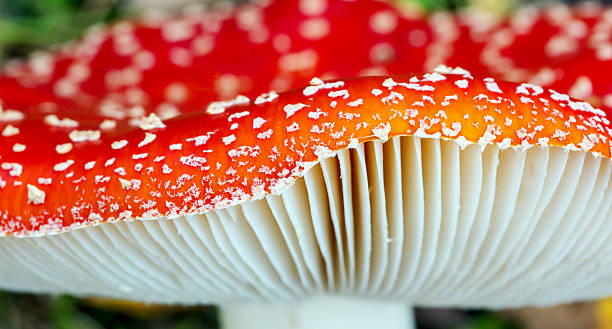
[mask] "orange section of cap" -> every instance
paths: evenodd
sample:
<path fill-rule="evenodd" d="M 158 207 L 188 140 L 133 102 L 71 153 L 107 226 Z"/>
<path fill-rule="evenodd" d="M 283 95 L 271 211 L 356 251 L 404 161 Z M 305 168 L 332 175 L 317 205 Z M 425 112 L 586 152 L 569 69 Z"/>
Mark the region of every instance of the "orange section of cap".
<path fill-rule="evenodd" d="M 281 94 L 267 94 L 254 100 L 225 108 L 223 104 L 214 104 L 209 108 L 221 114 L 193 113 L 140 129 L 134 128 L 101 133 L 90 140 L 71 142 L 74 146 L 68 153 L 58 154 L 56 144 L 70 141 L 70 133 L 78 128 L 50 126 L 40 117 L 29 117 L 12 123 L 20 133 L 0 140 L 0 231 L 12 235 L 44 234 L 107 221 L 163 217 L 204 212 L 259 198 L 281 190 L 303 175 L 304 171 L 323 157 L 332 156 L 338 151 L 369 140 L 384 140 L 396 136 L 410 136 L 451 139 L 463 146 L 473 142 L 482 145 L 496 143 L 501 149 L 510 147 L 557 146 L 572 150 L 587 151 L 610 158 L 611 133 L 605 113 L 583 102 L 575 101 L 564 95 L 532 85 L 501 82 L 490 79 L 474 79 L 466 71 L 456 70 L 451 74 L 432 73 L 421 76 L 373 77 L 323 83 Z M 15 153 L 14 145 L 17 141 L 27 147 Z"/>

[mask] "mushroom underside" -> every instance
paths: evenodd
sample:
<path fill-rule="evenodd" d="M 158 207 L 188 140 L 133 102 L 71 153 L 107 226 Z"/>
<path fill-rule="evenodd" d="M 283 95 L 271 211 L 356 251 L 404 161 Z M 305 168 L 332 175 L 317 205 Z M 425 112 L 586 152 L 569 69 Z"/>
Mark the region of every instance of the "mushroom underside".
<path fill-rule="evenodd" d="M 525 151 L 472 144 L 462 149 L 457 142 L 401 135 L 385 141 L 365 142 L 321 161 L 280 194 L 199 215 L 165 219 L 108 223 L 41 237 L 0 237 L 0 288 L 12 290 L 97 295 L 161 303 L 224 303 L 265 300 L 270 302 L 299 301 L 323 295 L 400 301 L 415 305 L 501 308 L 532 304 L 541 305 L 598 298 L 612 293 L 612 223 L 609 219 L 612 202 L 612 161 L 583 151 L 569 151 L 555 147 L 533 147 Z"/>

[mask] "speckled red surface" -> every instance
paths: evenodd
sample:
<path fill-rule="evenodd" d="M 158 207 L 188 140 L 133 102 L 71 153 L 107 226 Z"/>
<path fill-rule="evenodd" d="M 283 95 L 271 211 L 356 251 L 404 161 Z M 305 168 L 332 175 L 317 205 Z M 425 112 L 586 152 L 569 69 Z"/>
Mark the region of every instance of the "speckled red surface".
<path fill-rule="evenodd" d="M 7 63 L 0 76 L 0 233 L 21 235 L 55 232 L 102 221 L 196 213 L 261 196 L 292 181 L 321 156 L 346 147 L 351 143 L 399 135 L 433 136 L 483 144 L 494 142 L 502 146 L 556 145 L 610 156 L 609 123 L 605 113 L 612 109 L 612 9 L 591 3 L 575 7 L 553 5 L 537 9 L 526 7 L 501 20 L 472 13 L 424 15 L 374 0 L 355 2 L 339 0 L 289 1 L 261 1 L 242 6 L 188 11 L 183 16 L 165 17 L 154 16 L 91 30 L 82 40 L 51 52 L 33 54 L 28 61 Z M 452 75 L 443 80 L 435 74 L 413 82 L 406 75 L 392 78 L 402 85 L 383 84 L 385 77 L 337 82 L 317 91 L 315 86 L 277 96 L 273 93 L 256 101 L 258 94 L 270 90 L 282 91 L 306 85 L 312 77 L 329 78 L 428 71 L 439 64 L 462 66 L 481 76 L 533 82 L 547 87 L 522 86 Z M 205 113 L 222 112 L 228 103 L 209 106 L 210 102 L 232 99 L 241 94 L 251 97 L 221 114 Z M 548 88 L 589 101 L 604 110 L 597 110 L 585 103 L 572 101 Z"/>
<path fill-rule="evenodd" d="M 253 96 L 271 90 L 281 91 L 304 85 L 315 75 L 325 79 L 360 75 L 364 73 L 385 74 L 389 71 L 402 72 L 421 72 L 426 59 L 426 45 L 431 42 L 432 33 L 423 17 L 415 14 L 403 14 L 388 4 L 378 1 L 351 2 L 340 0 L 303 2 L 295 0 L 260 4 L 256 2 L 247 5 L 200 11 L 192 10 L 183 16 L 143 19 L 118 23 L 110 27 L 90 30 L 77 44 L 69 44 L 52 53 L 37 53 L 24 63 L 17 62 L 5 67 L 0 83 L 9 86 L 22 86 L 39 91 L 41 99 L 68 104 L 102 115 L 119 118 L 153 112 L 164 118 L 189 111 L 198 111 L 210 101 L 233 98 L 239 94 Z M 17 94 L 2 91 L 1 98 L 6 106 L 37 105 L 36 100 Z M 132 115 L 121 107 L 140 105 L 144 112 Z M 350 59 L 346 58 L 346 49 L 352 49 Z"/>
<path fill-rule="evenodd" d="M 43 234 L 106 221 L 167 216 L 204 212 L 278 192 L 303 174 L 304 170 L 326 156 L 360 142 L 403 135 L 452 139 L 463 145 L 497 143 L 500 147 L 561 146 L 571 150 L 583 150 L 609 157 L 611 141 L 610 124 L 604 113 L 583 102 L 573 101 L 564 95 L 534 86 L 475 79 L 466 73 L 452 74 L 433 73 L 422 76 L 401 76 L 362 78 L 315 85 L 230 107 L 220 114 L 212 115 L 202 110 L 162 122 L 153 117 L 141 128 L 128 125 L 122 120 L 115 129 L 99 130 L 99 124 L 104 118 L 90 115 L 70 118 L 78 122 L 78 127 L 65 127 L 75 123 L 64 118 L 60 108 L 56 113 L 57 118 L 41 115 L 29 115 L 10 123 L 18 132 L 0 139 L 1 168 L 0 173 L 0 232 L 13 235 Z M 74 147 L 60 155 L 57 145 L 69 143 Z M 25 150 L 15 152 L 15 143 L 24 144 Z"/>
<path fill-rule="evenodd" d="M 467 12 L 457 14 L 437 13 L 427 16 L 414 10 L 396 7 L 380 1 L 317 0 L 313 1 L 287 0 L 283 1 L 256 1 L 244 6 L 189 10 L 181 16 L 164 17 L 149 15 L 141 19 L 93 29 L 79 42 L 69 44 L 49 53 L 34 53 L 26 63 L 15 62 L 4 67 L 0 76 L 4 106 L 36 105 L 44 99 L 119 118 L 153 112 L 167 119 L 180 112 L 197 111 L 211 100 L 230 99 L 240 94 L 253 97 L 269 90 L 281 91 L 305 85 L 314 75 L 323 79 L 430 71 L 438 65 L 460 66 L 476 74 L 517 82 L 529 82 L 551 88 L 594 103 L 604 108 L 612 108 L 612 80 L 607 73 L 612 61 L 612 8 L 590 3 L 572 7 L 556 4 L 540 8 L 522 7 L 505 19 Z M 40 99 L 7 91 L 18 87 L 38 90 Z M 126 112 L 121 107 L 142 105 L 142 111 Z"/>

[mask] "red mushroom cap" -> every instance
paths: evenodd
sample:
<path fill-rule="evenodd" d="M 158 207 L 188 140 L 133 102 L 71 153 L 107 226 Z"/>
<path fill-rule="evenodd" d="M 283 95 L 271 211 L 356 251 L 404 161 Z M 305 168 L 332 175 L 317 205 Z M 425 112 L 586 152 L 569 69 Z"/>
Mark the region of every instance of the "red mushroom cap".
<path fill-rule="evenodd" d="M 575 101 L 564 95 L 532 85 L 498 82 L 492 79 L 474 79 L 465 71 L 458 69 L 445 73 L 436 72 L 422 76 L 401 76 L 375 77 L 320 83 L 282 94 L 264 94 L 253 101 L 243 98 L 227 103 L 211 103 L 207 112 L 201 111 L 162 121 L 154 115 L 140 121 L 140 129 L 120 120 L 116 127 L 100 127 L 106 118 L 98 116 L 65 117 L 61 108 L 52 115 L 35 114 L 22 115 L 20 111 L 2 112 L 5 120 L 0 120 L 0 130 L 9 132 L 0 139 L 0 230 L 3 234 L 18 235 L 53 233 L 102 222 L 140 218 L 169 217 L 218 209 L 279 192 L 321 159 L 333 155 L 338 151 L 366 141 L 404 135 L 454 140 L 461 145 L 477 143 L 483 146 L 494 143 L 503 149 L 510 147 L 553 146 L 586 151 L 610 158 L 611 135 L 606 114 L 584 102 Z"/>
<path fill-rule="evenodd" d="M 490 69 L 482 59 L 484 51 L 489 43 L 491 43 L 492 35 L 500 29 L 504 22 L 497 17 L 479 12 L 466 11 L 462 12 L 454 13 L 441 12 L 435 13 L 429 17 L 428 22 L 434 34 L 433 41 L 427 48 L 427 61 L 426 65 L 428 70 L 432 70 L 439 65 L 444 65 L 452 67 L 458 66 L 464 68 L 477 75 L 490 75 Z"/>
<path fill-rule="evenodd" d="M 556 79 L 550 82 L 549 87 L 558 90 L 567 90 L 569 95 L 576 98 L 585 100 L 600 107 L 608 113 L 612 113 L 612 79 L 609 72 L 612 72 L 612 43 L 611 46 L 610 57 L 598 56 L 596 51 L 585 51 L 580 55 L 564 63 L 559 67 L 554 68 L 554 72 L 558 72 Z"/>
<path fill-rule="evenodd" d="M 252 97 L 269 90 L 281 91 L 307 84 L 312 77 L 344 77 L 375 73 L 423 71 L 427 46 L 431 41 L 431 30 L 419 16 L 397 9 L 388 4 L 373 0 L 350 2 L 340 0 L 322 1 L 306 1 L 290 0 L 265 4 L 253 3 L 235 7 L 225 7 L 207 10 L 188 10 L 184 15 L 168 17 L 145 17 L 138 20 L 121 22 L 111 26 L 93 28 L 80 41 L 66 45 L 54 52 L 33 54 L 27 62 L 16 62 L 4 68 L 0 83 L 32 89 L 44 96 L 41 100 L 62 107 L 72 107 L 119 119 L 141 116 L 152 112 L 163 118 L 169 118 L 184 112 L 197 111 L 211 101 L 232 99 L 240 94 Z M 21 93 L 2 95 L 5 106 L 14 107 L 25 105 Z M 348 59 L 340 49 L 351 49 L 353 54 Z"/>
<path fill-rule="evenodd" d="M 504 20 L 472 12 L 461 12 L 457 15 L 445 14 L 435 14 L 429 21 L 435 33 L 434 41 L 428 50 L 429 55 L 429 65 L 445 64 L 451 66 L 461 66 L 478 75 L 490 75 L 500 79 L 517 82 L 525 81 L 555 89 L 576 98 L 585 100 L 602 107 L 606 111 L 612 109 L 612 83 L 607 73 L 612 62 L 612 9 L 593 3 L 586 3 L 571 7 L 561 4 L 548 5 L 541 8 L 526 6 L 514 12 L 508 19 Z"/>
<path fill-rule="evenodd" d="M 583 75 L 599 86 L 607 84 L 604 78 L 589 76 L 604 69 L 588 69 L 577 75 L 565 74 L 564 68 L 575 66 L 577 62 L 609 62 L 612 53 L 610 39 L 610 9 L 594 4 L 575 6 L 554 5 L 541 8 L 523 7 L 505 21 L 475 13 L 435 14 L 426 21 L 415 12 L 404 11 L 379 1 L 368 0 L 357 3 L 338 0 L 324 1 L 291 0 L 204 10 L 190 10 L 182 16 L 144 18 L 140 20 L 122 22 L 107 28 L 93 28 L 81 41 L 67 45 L 52 53 L 35 53 L 28 62 L 8 64 L 0 78 L 0 84 L 29 89 L 19 93 L 8 92 L 3 95 L 5 106 L 14 107 L 34 104 L 31 93 L 47 106 L 73 107 L 116 118 L 137 117 L 153 112 L 163 118 L 169 118 L 182 112 L 195 111 L 211 101 L 232 98 L 240 94 L 253 97 L 267 90 L 285 90 L 305 84 L 313 75 L 323 78 L 428 71 L 441 64 L 464 67 L 478 75 L 488 75 L 515 82 L 525 81 L 548 86 L 580 97 L 569 89 Z M 597 88 L 593 94 L 603 99 L 608 95 Z M 340 49 L 352 49 L 349 58 Z"/>
<path fill-rule="evenodd" d="M 556 67 L 563 67 L 563 63 L 576 57 L 584 51 L 593 47 L 592 38 L 600 33 L 602 23 L 606 21 L 606 10 L 599 5 L 591 3 L 571 7 L 561 4 L 552 4 L 539 9 L 531 6 L 525 6 L 514 12 L 506 22 L 490 33 L 489 39 L 480 56 L 483 63 L 487 66 L 489 71 L 500 78 L 515 81 L 525 81 L 533 79 L 540 84 L 548 84 Z"/>

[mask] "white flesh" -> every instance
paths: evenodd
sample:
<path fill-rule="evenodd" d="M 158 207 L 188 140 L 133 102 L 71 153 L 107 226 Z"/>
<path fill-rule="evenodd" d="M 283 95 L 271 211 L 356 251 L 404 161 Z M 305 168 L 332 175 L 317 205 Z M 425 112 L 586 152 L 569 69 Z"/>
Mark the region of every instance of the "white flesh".
<path fill-rule="evenodd" d="M 536 147 L 524 152 L 472 145 L 461 150 L 456 142 L 398 136 L 385 142 L 368 142 L 323 160 L 279 195 L 204 214 L 169 219 L 108 223 L 55 235 L 22 238 L 0 237 L 0 288 L 23 291 L 96 295 L 162 303 L 216 303 L 236 305 L 227 310 L 253 309 L 238 303 L 260 301 L 290 303 L 331 296 L 400 301 L 406 304 L 496 308 L 529 305 L 545 305 L 612 295 L 612 160 L 595 157 L 588 153 Z M 308 309 L 294 304 L 273 307 Z M 332 301 L 329 307 L 343 307 Z"/>

